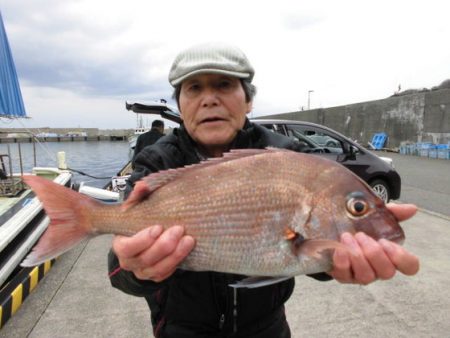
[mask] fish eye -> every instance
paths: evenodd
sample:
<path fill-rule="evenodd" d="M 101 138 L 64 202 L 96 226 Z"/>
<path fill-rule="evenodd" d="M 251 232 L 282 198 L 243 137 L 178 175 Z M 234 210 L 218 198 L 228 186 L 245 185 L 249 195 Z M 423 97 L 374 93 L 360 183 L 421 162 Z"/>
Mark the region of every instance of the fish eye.
<path fill-rule="evenodd" d="M 361 216 L 365 215 L 369 208 L 368 203 L 364 200 L 356 198 L 352 198 L 348 200 L 347 205 L 347 210 L 354 216 Z"/>

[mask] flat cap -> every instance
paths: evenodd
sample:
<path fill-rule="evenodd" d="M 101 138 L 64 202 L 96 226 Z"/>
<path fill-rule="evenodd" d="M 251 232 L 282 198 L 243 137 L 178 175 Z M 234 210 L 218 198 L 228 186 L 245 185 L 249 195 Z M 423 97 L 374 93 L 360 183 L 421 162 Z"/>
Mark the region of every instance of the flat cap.
<path fill-rule="evenodd" d="M 176 86 L 189 77 L 198 74 L 210 73 L 219 74 L 223 74 L 248 80 L 250 83 L 254 75 L 254 70 L 244 53 L 236 47 L 221 43 L 208 43 L 206 44 L 196 45 L 179 53 L 173 63 L 169 75 L 169 81 L 172 86 Z"/>

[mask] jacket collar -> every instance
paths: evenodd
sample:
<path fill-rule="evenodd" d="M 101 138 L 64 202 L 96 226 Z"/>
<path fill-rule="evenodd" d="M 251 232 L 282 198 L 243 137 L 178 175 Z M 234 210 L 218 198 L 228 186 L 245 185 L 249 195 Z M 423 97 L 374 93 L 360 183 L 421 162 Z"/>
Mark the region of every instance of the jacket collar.
<path fill-rule="evenodd" d="M 237 149 L 250 148 L 255 147 L 255 143 L 259 136 L 258 129 L 246 118 L 243 129 L 239 130 L 236 136 L 231 145 L 231 149 Z M 180 143 L 183 148 L 183 152 L 188 155 L 188 159 L 190 163 L 194 163 L 207 158 L 200 151 L 196 143 L 187 132 L 182 122 L 179 128 L 175 129 L 174 132 L 179 138 L 181 142 Z M 191 162 L 195 159 L 195 162 Z"/>

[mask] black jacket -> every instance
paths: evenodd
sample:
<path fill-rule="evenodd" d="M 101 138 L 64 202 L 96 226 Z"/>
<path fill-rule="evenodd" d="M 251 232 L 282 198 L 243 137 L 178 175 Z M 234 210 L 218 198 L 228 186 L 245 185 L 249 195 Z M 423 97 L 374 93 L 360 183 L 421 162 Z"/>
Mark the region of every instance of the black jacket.
<path fill-rule="evenodd" d="M 164 134 L 160 132 L 157 128 L 152 128 L 151 130 L 142 134 L 138 136 L 135 147 L 133 160 L 136 156 L 141 150 L 147 146 L 154 144 L 157 140 L 164 136 Z"/>
<path fill-rule="evenodd" d="M 112 286 L 132 295 L 145 297 L 150 307 L 155 337 L 256 337 L 260 338 L 291 337 L 284 313 L 284 304 L 290 296 L 294 287 L 294 278 L 277 284 L 253 289 L 233 289 L 227 285 L 243 278 L 244 276 L 213 272 L 195 272 L 179 270 L 166 280 L 160 283 L 138 280 L 133 273 L 121 270 L 116 256 L 110 251 L 109 258 L 109 269 Z M 162 169 L 175 168 L 200 162 L 201 158 L 192 140 L 182 126 L 171 134 L 160 139 L 155 145 L 146 148 L 135 158 L 135 169 L 128 181 L 133 184 L 142 177 Z M 244 128 L 238 134 L 231 148 L 264 148 L 268 146 L 298 150 L 299 145 L 288 138 L 247 121 Z M 317 279 L 330 279 L 320 274 Z"/>

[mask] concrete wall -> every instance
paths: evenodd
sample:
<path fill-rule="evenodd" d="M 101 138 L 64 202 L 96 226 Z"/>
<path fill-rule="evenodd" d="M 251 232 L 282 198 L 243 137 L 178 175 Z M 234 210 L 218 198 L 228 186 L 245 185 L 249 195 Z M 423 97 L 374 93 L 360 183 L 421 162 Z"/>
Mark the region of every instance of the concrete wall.
<path fill-rule="evenodd" d="M 301 111 L 265 116 L 263 118 L 274 118 L 309 121 L 325 125 L 340 132 L 349 137 L 356 140 L 362 144 L 367 144 L 372 138 L 375 133 L 384 132 L 388 134 L 389 140 L 387 146 L 392 148 L 399 147 L 402 142 L 421 142 L 448 143 L 450 139 L 450 88 L 390 97 L 385 99 L 346 105 L 342 106 Z"/>

